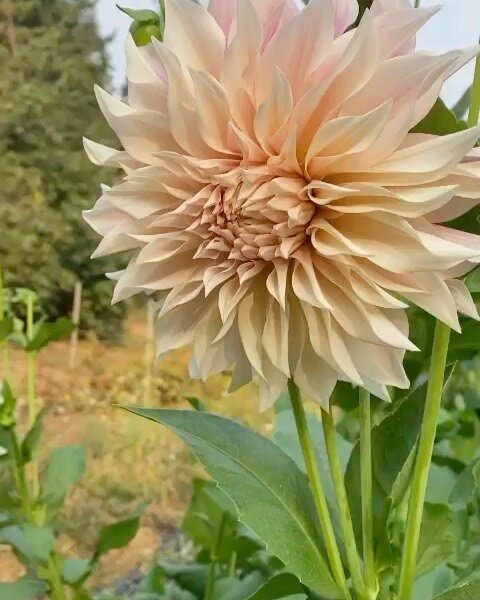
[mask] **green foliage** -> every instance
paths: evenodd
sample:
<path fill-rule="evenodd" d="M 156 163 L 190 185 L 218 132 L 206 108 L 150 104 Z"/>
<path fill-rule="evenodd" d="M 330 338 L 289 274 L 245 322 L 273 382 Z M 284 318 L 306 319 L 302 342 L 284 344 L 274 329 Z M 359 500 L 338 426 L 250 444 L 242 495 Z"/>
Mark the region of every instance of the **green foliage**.
<path fill-rule="evenodd" d="M 249 527 L 265 542 L 268 549 L 282 560 L 286 567 L 304 583 L 326 598 L 342 598 L 333 580 L 321 551 L 322 539 L 317 525 L 311 492 L 306 478 L 289 456 L 273 443 L 232 421 L 207 413 L 187 411 L 144 409 L 130 409 L 135 413 L 163 424 L 175 431 L 201 460 L 222 489 L 232 498 L 238 510 L 240 520 Z M 281 523 L 281 527 L 272 527 L 272 523 Z"/>
<path fill-rule="evenodd" d="M 42 501 L 49 513 L 56 514 L 63 504 L 65 496 L 71 486 L 77 482 L 82 476 L 86 466 L 85 451 L 82 446 L 75 445 L 56 448 L 51 451 L 47 464 L 44 477 L 42 497 Z"/>
<path fill-rule="evenodd" d="M 442 100 L 438 99 L 432 109 L 420 123 L 418 123 L 412 131 L 415 133 L 425 133 L 439 135 L 446 135 L 467 129 L 467 124 L 462 120 L 457 118 L 454 112 L 450 110 Z"/>
<path fill-rule="evenodd" d="M 438 596 L 436 600 L 477 600 L 480 594 L 480 579 L 477 580 L 452 589 L 443 594 Z"/>
<path fill-rule="evenodd" d="M 0 86 L 0 172 L 2 183 L 0 194 L 0 262 L 5 269 L 7 286 L 13 287 L 28 286 L 37 291 L 50 320 L 71 313 L 73 283 L 80 277 L 84 287 L 81 329 L 93 329 L 110 339 L 118 336 L 124 309 L 120 304 L 110 309 L 112 284 L 103 277 L 106 270 L 117 271 L 116 260 L 92 262 L 90 258 L 98 238 L 83 222 L 81 211 L 91 206 L 98 195 L 100 183 L 109 180 L 110 174 L 90 164 L 83 151 L 82 136 L 93 137 L 105 143 L 115 143 L 98 108 L 92 91 L 94 83 L 107 84 L 108 69 L 105 41 L 99 35 L 95 21 L 93 0 L 14 0 L 12 21 L 5 23 L 12 35 L 3 35 L 0 41 L 0 68 L 2 75 Z"/>
<path fill-rule="evenodd" d="M 117 5 L 120 10 L 132 18 L 133 22 L 130 28 L 130 32 L 137 46 L 142 46 L 150 43 L 152 37 L 162 40 L 165 27 L 165 10 L 163 0 L 160 4 L 160 9 L 158 13 L 152 10 L 142 9 L 135 9 L 125 8 Z"/>
<path fill-rule="evenodd" d="M 10 600 L 29 600 L 44 593 L 47 589 L 45 583 L 38 580 L 25 577 L 11 583 L 0 583 L 0 597 Z"/>
<path fill-rule="evenodd" d="M 17 409 L 18 401 L 6 379 L 1 386 L 0 407 L 0 517 L 0 544 L 7 544 L 25 567 L 28 576 L 11 583 L 0 583 L 0 597 L 12 600 L 29 600 L 42 593 L 55 600 L 66 599 L 66 587 L 70 587 L 74 593 L 75 600 L 92 600 L 83 586 L 101 556 L 113 549 L 125 546 L 133 539 L 138 531 L 142 506 L 131 518 L 103 527 L 100 532 L 96 550 L 91 558 L 63 557 L 57 553 L 57 519 L 63 507 L 65 498 L 71 487 L 77 483 L 84 473 L 86 462 L 85 451 L 82 446 L 66 446 L 52 449 L 40 480 L 37 482 L 39 454 L 39 444 L 42 432 L 44 411 L 37 411 L 34 397 L 28 409 L 33 412 L 28 432 L 21 437 L 22 424 L 21 413 Z M 17 338 L 30 361 L 39 350 L 69 332 L 72 324 L 66 319 L 60 319 L 52 324 L 39 319 L 33 328 L 33 334 L 27 338 L 23 333 Z M 37 299 L 35 294 L 26 289 L 21 289 L 11 296 L 12 300 L 30 305 Z M 152 576 L 150 587 L 159 579 Z M 5 295 L 0 283 L 0 293 L 3 299 Z M 31 469 L 27 472 L 26 465 L 31 462 Z"/>
<path fill-rule="evenodd" d="M 100 531 L 96 549 L 92 560 L 95 562 L 102 556 L 112 550 L 124 547 L 128 545 L 133 540 L 137 533 L 140 525 L 140 517 L 144 508 L 142 504 L 131 517 L 122 521 L 103 527 Z"/>

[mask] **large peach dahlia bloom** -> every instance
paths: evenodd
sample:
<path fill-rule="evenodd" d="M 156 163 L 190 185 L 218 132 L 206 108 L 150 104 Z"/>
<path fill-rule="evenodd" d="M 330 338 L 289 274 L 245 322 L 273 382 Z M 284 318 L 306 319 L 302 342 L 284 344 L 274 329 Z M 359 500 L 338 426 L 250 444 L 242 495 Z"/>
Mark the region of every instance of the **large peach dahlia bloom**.
<path fill-rule="evenodd" d="M 349 29 L 358 14 L 357 0 L 313 0 L 300 12 L 293 0 L 211 0 L 208 9 L 189 0 L 167 0 L 165 38 L 140 49 L 128 40 L 128 99 L 121 101 L 98 89 L 98 103 L 125 150 L 117 151 L 87 141 L 87 151 L 94 162 L 123 168 L 126 176 L 112 188 L 104 188 L 102 197 L 85 218 L 102 237 L 96 256 L 138 248 L 125 271 L 117 274 L 116 301 L 140 292 L 152 293 L 159 301 L 157 332 L 159 354 L 192 342 L 192 374 L 203 377 L 233 367 L 232 390 L 258 377 L 264 407 L 274 401 L 291 376 L 309 397 L 326 403 L 338 379 L 350 381 L 388 399 L 387 386 L 409 386 L 402 364 L 406 349 L 415 349 L 409 340 L 405 300 L 414 303 L 458 330 L 457 310 L 476 318 L 478 313 L 464 284 L 457 279 L 480 260 L 480 238 L 441 226 L 480 202 L 480 155 L 473 148 L 480 133 L 478 128 L 443 137 L 408 133 L 433 106 L 444 81 L 476 54 L 477 49 L 438 55 L 415 51 L 415 33 L 436 10 L 412 8 L 409 0 L 375 0 L 356 29 Z"/>

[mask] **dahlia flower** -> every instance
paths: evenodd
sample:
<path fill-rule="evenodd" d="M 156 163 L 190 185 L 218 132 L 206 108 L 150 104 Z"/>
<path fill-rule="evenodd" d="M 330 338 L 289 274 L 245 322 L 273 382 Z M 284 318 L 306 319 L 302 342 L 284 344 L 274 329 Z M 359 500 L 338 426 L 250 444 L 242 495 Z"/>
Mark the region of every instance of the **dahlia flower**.
<path fill-rule="evenodd" d="M 156 326 L 159 355 L 183 345 L 192 344 L 192 376 L 203 377 L 232 368 L 232 391 L 257 377 L 263 406 L 270 406 L 292 377 L 305 394 L 325 405 L 338 379 L 353 382 L 388 400 L 387 386 L 409 387 L 402 361 L 406 350 L 416 350 L 409 337 L 406 307 L 412 302 L 458 331 L 458 311 L 477 319 L 477 310 L 461 278 L 480 260 L 480 238 L 442 225 L 480 203 L 480 153 L 473 149 L 480 134 L 479 127 L 442 137 L 409 133 L 433 106 L 445 80 L 477 54 L 478 48 L 439 55 L 415 51 L 415 34 L 437 9 L 413 9 L 409 0 L 375 0 L 356 28 L 351 28 L 358 15 L 357 0 L 313 0 L 301 11 L 292 0 L 211 0 L 208 8 L 188 0 L 167 0 L 165 37 L 139 49 L 128 39 L 128 97 L 122 101 L 97 88 L 99 105 L 124 148 L 119 151 L 86 141 L 87 153 L 95 163 L 123 168 L 124 178 L 107 189 L 85 218 L 103 238 L 94 256 L 136 249 L 126 269 L 116 275 L 115 301 L 143 291 L 159 299 Z"/>

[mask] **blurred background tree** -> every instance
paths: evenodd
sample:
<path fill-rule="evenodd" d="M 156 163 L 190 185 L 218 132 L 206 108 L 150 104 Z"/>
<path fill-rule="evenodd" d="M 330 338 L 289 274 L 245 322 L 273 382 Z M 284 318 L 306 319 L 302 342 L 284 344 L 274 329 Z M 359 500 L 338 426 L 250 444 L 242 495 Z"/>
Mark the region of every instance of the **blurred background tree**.
<path fill-rule="evenodd" d="M 107 40 L 100 36 L 94 16 L 94 1 L 88 0 L 3 0 L 0 10 L 0 119 L 0 260 L 5 269 L 7 285 L 36 289 L 49 318 L 69 314 L 72 303 L 72 289 L 76 279 L 82 280 L 84 290 L 81 329 L 96 330 L 101 337 L 112 340 L 120 336 L 124 307 L 119 305 L 109 308 L 112 284 L 103 276 L 106 270 L 116 270 L 115 259 L 93 261 L 89 259 L 98 238 L 83 222 L 80 211 L 91 206 L 98 195 L 100 182 L 107 182 L 112 175 L 90 164 L 82 148 L 82 135 L 104 143 L 116 145 L 96 103 L 93 91 L 94 82 L 108 88 L 109 68 L 106 51 Z"/>

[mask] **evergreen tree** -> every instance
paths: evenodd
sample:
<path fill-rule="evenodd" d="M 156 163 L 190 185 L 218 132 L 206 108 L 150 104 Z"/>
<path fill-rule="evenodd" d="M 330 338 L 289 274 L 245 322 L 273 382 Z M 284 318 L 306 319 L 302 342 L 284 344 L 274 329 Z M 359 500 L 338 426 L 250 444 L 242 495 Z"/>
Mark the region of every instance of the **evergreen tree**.
<path fill-rule="evenodd" d="M 71 308 L 72 290 L 75 279 L 80 277 L 84 285 L 84 303 L 82 313 L 82 328 L 94 329 L 109 339 L 119 334 L 119 322 L 124 312 L 120 306 L 110 307 L 111 283 L 102 275 L 107 269 L 116 270 L 115 262 L 90 261 L 90 255 L 96 244 L 96 236 L 83 222 L 80 211 L 91 206 L 98 195 L 100 182 L 112 176 L 90 164 L 83 151 L 82 142 L 83 135 L 104 143 L 115 144 L 96 103 L 93 92 L 94 82 L 106 86 L 109 74 L 105 46 L 107 40 L 100 37 L 95 21 L 93 0 L 6 0 L 3 4 L 0 27 L 6 33 L 0 37 L 0 258 L 7 274 L 7 283 L 13 286 L 33 287 L 39 294 L 44 307 L 51 317 L 68 314 Z"/>

